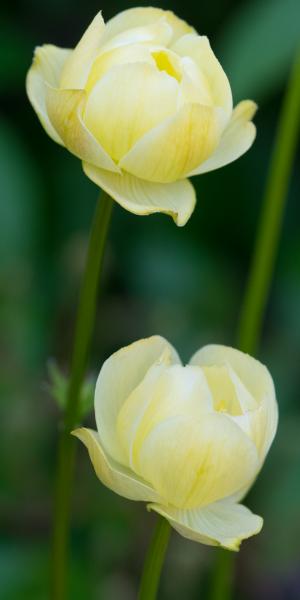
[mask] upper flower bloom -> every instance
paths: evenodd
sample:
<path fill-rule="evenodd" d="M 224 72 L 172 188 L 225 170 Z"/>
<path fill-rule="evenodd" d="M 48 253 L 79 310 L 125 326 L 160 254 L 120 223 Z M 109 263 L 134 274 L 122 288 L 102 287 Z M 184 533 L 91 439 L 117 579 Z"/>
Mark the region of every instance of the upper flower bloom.
<path fill-rule="evenodd" d="M 83 168 L 88 177 L 105 190 L 126 209 L 137 214 L 164 212 L 170 214 L 178 225 L 184 225 L 195 207 L 195 192 L 187 177 L 213 170 L 231 162 L 248 150 L 255 138 L 255 128 L 251 120 L 257 107 L 249 100 L 240 102 L 233 111 L 231 89 L 227 78 L 212 50 L 207 37 L 198 35 L 190 26 L 170 12 L 155 8 L 133 8 L 119 14 L 106 24 L 98 13 L 73 51 L 46 44 L 36 49 L 34 60 L 27 77 L 27 91 L 29 98 L 45 129 L 52 139 L 66 147 L 83 161 Z"/>
<path fill-rule="evenodd" d="M 82 428 L 73 432 L 86 446 L 98 477 L 106 486 L 126 498 L 151 502 L 149 507 L 164 516 L 177 531 L 186 537 L 206 544 L 221 545 L 232 550 L 237 550 L 242 540 L 260 531 L 263 521 L 238 502 L 246 493 L 260 469 L 276 432 L 277 422 L 277 406 L 272 378 L 265 366 L 248 355 L 228 347 L 213 345 L 204 347 L 195 354 L 188 365 L 183 367 L 176 352 L 168 342 L 159 336 L 137 342 L 115 353 L 103 365 L 97 383 L 95 397 L 95 412 L 98 431 Z"/>

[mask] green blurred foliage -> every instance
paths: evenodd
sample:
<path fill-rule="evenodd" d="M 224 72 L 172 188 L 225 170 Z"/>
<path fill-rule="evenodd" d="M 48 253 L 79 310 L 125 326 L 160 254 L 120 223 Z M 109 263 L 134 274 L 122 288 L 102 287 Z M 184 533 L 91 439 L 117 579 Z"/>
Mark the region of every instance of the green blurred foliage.
<path fill-rule="evenodd" d="M 98 190 L 82 173 L 79 161 L 47 139 L 25 97 L 24 80 L 34 46 L 48 41 L 71 47 L 100 7 L 106 19 L 131 5 L 120 0 L 102 4 L 89 0 L 76 6 L 69 0 L 56 0 L 46 3 L 19 0 L 2 8 L 2 32 L 0 43 L 0 83 L 2 102 L 0 125 L 1 232 L 0 239 L 0 299 L 1 353 L 0 374 L 2 435 L 0 441 L 0 499 L 1 521 L 0 555 L 0 597 L 4 600 L 42 600 L 49 595 L 49 545 L 51 525 L 53 484 L 60 413 L 49 393 L 48 359 L 54 357 L 63 373 L 68 372 L 78 288 L 83 269 L 88 230 Z M 237 320 L 254 238 L 283 89 L 299 36 L 300 4 L 295 0 L 218 0 L 200 5 L 191 0 L 151 3 L 173 10 L 211 38 L 212 45 L 231 79 L 235 101 L 245 96 L 259 101 L 257 142 L 246 156 L 224 169 L 196 179 L 198 202 L 196 211 L 188 225 L 181 231 L 165 215 L 140 218 L 115 207 L 105 266 L 89 374 L 95 377 L 102 363 L 112 351 L 138 338 L 158 332 L 171 340 L 186 360 L 200 345 L 211 342 L 234 344 Z M 249 497 L 249 505 L 266 519 L 263 533 L 243 545 L 237 561 L 236 598 L 292 600 L 300 597 L 299 558 L 300 550 L 299 409 L 300 293 L 299 170 L 294 172 L 275 277 L 267 313 L 260 355 L 274 374 L 280 408 L 280 429 L 265 467 Z M 74 494 L 70 587 L 72 599 L 134 599 L 142 561 L 153 524 L 153 516 L 146 513 L 145 508 L 114 496 L 97 482 L 85 453 L 80 447 Z M 191 543 L 174 534 L 162 582 L 161 599 L 205 598 L 215 550 Z M 93 424 L 92 413 L 86 421 Z"/>

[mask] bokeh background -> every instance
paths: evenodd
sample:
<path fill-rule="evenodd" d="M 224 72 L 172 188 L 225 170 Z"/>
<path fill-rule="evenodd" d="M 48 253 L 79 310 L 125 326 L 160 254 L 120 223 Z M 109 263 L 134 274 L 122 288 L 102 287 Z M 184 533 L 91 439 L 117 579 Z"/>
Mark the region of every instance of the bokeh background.
<path fill-rule="evenodd" d="M 81 170 L 80 162 L 54 143 L 44 133 L 25 96 L 24 81 L 34 46 L 47 42 L 72 47 L 100 7 L 106 20 L 121 10 L 135 5 L 124 0 L 96 2 L 17 0 L 1 8 L 0 79 L 2 106 L 0 122 L 0 320 L 1 330 L 0 359 L 1 397 L 0 480 L 1 535 L 0 540 L 0 596 L 2 600 L 42 600 L 49 597 L 49 549 L 56 450 L 60 413 L 49 391 L 48 358 L 55 358 L 62 371 L 68 373 L 78 289 L 84 264 L 87 236 L 98 191 Z M 211 342 L 234 344 L 238 319 L 282 97 L 299 34 L 300 10 L 299 0 L 215 0 L 200 3 L 190 0 L 152 1 L 152 5 L 172 9 L 209 37 L 232 83 L 235 102 L 248 96 L 259 103 L 257 141 L 247 155 L 224 169 L 196 178 L 198 202 L 194 215 L 186 227 L 179 230 L 167 216 L 136 217 L 115 206 L 107 251 L 89 374 L 95 376 L 107 355 L 134 340 L 157 332 L 167 337 L 186 360 L 199 346 Z M 249 506 L 266 519 L 262 534 L 244 543 L 237 559 L 235 594 L 237 599 L 295 600 L 300 597 L 300 367 L 300 238 L 299 169 L 295 167 L 290 189 L 279 254 L 259 355 L 274 375 L 280 408 L 280 428 L 264 469 L 248 499 Z M 72 600 L 132 600 L 135 596 L 144 553 L 153 527 L 153 518 L 143 506 L 121 499 L 102 487 L 95 477 L 84 448 L 79 448 L 74 490 L 70 584 Z M 211 568 L 217 551 L 185 540 L 173 534 L 159 596 L 165 600 L 208 598 Z"/>

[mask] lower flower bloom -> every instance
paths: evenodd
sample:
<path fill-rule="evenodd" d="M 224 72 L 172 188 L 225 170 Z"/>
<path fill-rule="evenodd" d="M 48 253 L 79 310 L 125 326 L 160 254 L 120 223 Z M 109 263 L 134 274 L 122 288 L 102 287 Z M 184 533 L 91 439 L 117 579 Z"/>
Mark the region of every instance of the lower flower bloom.
<path fill-rule="evenodd" d="M 125 498 L 149 502 L 148 508 L 164 516 L 182 536 L 205 544 L 218 545 L 237 551 L 242 540 L 258 533 L 264 520 L 239 503 L 249 489 L 261 468 L 276 432 L 278 413 L 273 381 L 266 367 L 252 357 L 232 348 L 219 345 L 209 345 L 199 350 L 184 367 L 174 348 L 162 337 L 154 336 L 136 342 L 112 355 L 103 365 L 98 378 L 95 395 L 95 410 L 97 431 L 80 427 L 72 433 L 86 445 L 97 476 L 104 485 Z"/>

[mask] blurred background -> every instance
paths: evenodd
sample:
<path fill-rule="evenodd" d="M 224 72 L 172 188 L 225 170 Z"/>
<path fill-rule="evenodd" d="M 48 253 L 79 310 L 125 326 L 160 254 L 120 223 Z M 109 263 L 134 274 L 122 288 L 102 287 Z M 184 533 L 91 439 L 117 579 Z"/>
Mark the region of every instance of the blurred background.
<path fill-rule="evenodd" d="M 2 105 L 0 121 L 0 170 L 1 192 L 0 215 L 0 315 L 1 337 L 0 383 L 1 389 L 0 488 L 1 531 L 0 542 L 0 599 L 44 600 L 49 596 L 49 550 L 53 487 L 60 413 L 49 392 L 48 358 L 55 358 L 61 369 L 68 373 L 78 289 L 84 263 L 87 238 L 98 190 L 84 175 L 79 161 L 53 142 L 44 133 L 24 93 L 24 79 L 31 62 L 34 46 L 48 42 L 72 48 L 96 12 L 102 8 L 105 20 L 134 4 L 123 0 L 72 2 L 68 0 L 54 0 L 44 3 L 36 0 L 16 1 L 1 8 L 2 33 L 0 43 L 0 81 Z M 209 342 L 233 344 L 282 96 L 299 35 L 300 9 L 299 0 L 213 0 L 201 4 L 191 0 L 173 0 L 169 2 L 152 2 L 153 6 L 171 9 L 210 37 L 213 48 L 230 78 L 235 102 L 248 97 L 259 103 L 257 141 L 244 157 L 224 169 L 193 179 L 197 187 L 198 202 L 194 215 L 186 227 L 179 230 L 167 216 L 136 217 L 115 205 L 106 258 L 90 367 L 91 377 L 96 375 L 104 359 L 115 350 L 139 338 L 158 333 L 170 339 L 185 361 L 196 349 Z M 235 598 L 251 599 L 295 600 L 300 597 L 300 447 L 299 443 L 300 421 L 300 237 L 299 170 L 295 167 L 290 189 L 279 254 L 259 354 L 274 376 L 280 408 L 280 428 L 264 469 L 247 500 L 250 507 L 265 518 L 263 533 L 244 543 L 237 559 Z M 84 448 L 79 448 L 74 490 L 70 583 L 72 599 L 134 600 L 144 554 L 153 526 L 153 517 L 147 513 L 144 506 L 121 499 L 102 487 L 96 478 Z M 164 599 L 205 598 L 216 550 L 184 540 L 173 533 L 159 596 Z M 86 421 L 93 424 L 93 414 Z"/>

